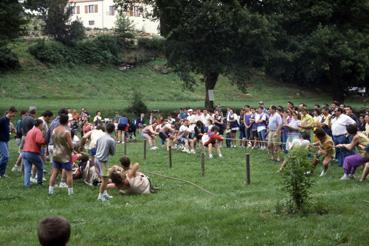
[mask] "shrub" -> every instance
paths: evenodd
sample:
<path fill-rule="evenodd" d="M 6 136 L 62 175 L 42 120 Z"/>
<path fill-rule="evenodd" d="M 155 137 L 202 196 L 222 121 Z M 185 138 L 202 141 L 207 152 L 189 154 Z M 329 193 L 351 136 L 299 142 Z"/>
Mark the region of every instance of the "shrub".
<path fill-rule="evenodd" d="M 83 40 L 86 36 L 86 30 L 82 22 L 78 21 L 73 21 L 69 27 L 68 26 L 68 31 L 65 40 L 65 44 L 70 45 L 76 45 L 77 42 Z"/>
<path fill-rule="evenodd" d="M 165 39 L 161 38 L 139 38 L 138 41 L 138 47 L 146 50 L 155 52 L 159 53 L 163 53 L 164 51 Z"/>
<path fill-rule="evenodd" d="M 299 211 L 304 213 L 309 206 L 310 194 L 310 189 L 313 183 L 313 182 L 310 176 L 306 175 L 311 169 L 311 162 L 308 158 L 309 152 L 306 148 L 295 148 L 290 151 L 287 158 L 286 163 L 286 168 L 283 173 L 283 186 L 284 190 L 288 192 L 289 196 L 289 200 L 286 204 L 289 213 L 294 213 Z"/>
<path fill-rule="evenodd" d="M 121 49 L 119 45 L 116 37 L 112 36 L 102 35 L 94 39 L 88 40 L 83 41 L 78 43 L 76 47 L 78 53 L 81 61 L 82 62 L 90 64 L 118 64 L 120 61 L 119 55 Z"/>
<path fill-rule="evenodd" d="M 17 55 L 8 48 L 4 46 L 2 47 L 0 47 L 0 71 L 5 71 L 13 69 L 19 68 L 20 66 Z"/>
<path fill-rule="evenodd" d="M 143 101 L 142 98 L 142 94 L 135 90 L 133 94 L 133 99 L 130 106 L 128 108 L 128 112 L 129 112 L 135 115 L 139 115 L 141 113 L 146 113 L 148 110 L 146 105 Z"/>
<path fill-rule="evenodd" d="M 120 14 L 117 19 L 115 25 L 115 29 L 114 31 L 118 37 L 123 39 L 130 38 L 134 38 L 134 31 L 133 24 L 129 19 L 129 18 L 122 14 Z"/>
<path fill-rule="evenodd" d="M 71 49 L 62 44 L 62 43 L 54 41 L 47 41 L 43 39 L 44 40 L 40 40 L 34 45 L 29 48 L 29 52 L 36 58 L 40 61 L 44 63 L 51 64 L 61 64 L 74 63 L 78 60 L 76 56 Z"/>

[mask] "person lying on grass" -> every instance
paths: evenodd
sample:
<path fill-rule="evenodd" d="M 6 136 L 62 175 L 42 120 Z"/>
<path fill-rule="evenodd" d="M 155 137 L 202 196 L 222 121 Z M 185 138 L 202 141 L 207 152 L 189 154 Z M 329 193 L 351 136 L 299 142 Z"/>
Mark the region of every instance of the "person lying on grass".
<path fill-rule="evenodd" d="M 150 180 L 146 175 L 139 171 L 139 166 L 139 163 L 130 164 L 129 170 L 125 170 L 123 167 L 115 166 L 110 170 L 110 178 L 112 183 L 109 186 L 109 188 L 114 188 L 118 189 L 120 193 L 132 195 L 137 194 L 148 194 L 153 193 L 156 191 L 151 184 Z"/>
<path fill-rule="evenodd" d="M 313 171 L 320 161 L 319 159 L 323 160 L 322 161 L 323 169 L 320 175 L 320 177 L 322 177 L 326 175 L 330 162 L 333 160 L 335 151 L 333 141 L 331 137 L 325 133 L 325 131 L 321 128 L 317 128 L 314 132 L 315 137 L 319 140 L 313 144 L 318 147 L 317 155 L 315 157 L 313 161 Z"/>

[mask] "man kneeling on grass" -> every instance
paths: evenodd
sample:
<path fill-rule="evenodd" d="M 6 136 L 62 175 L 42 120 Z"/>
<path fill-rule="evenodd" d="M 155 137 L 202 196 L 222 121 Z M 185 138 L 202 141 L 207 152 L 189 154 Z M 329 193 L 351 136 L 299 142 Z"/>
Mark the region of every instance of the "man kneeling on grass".
<path fill-rule="evenodd" d="M 153 193 L 156 191 L 151 184 L 150 179 L 146 175 L 139 171 L 139 163 L 130 164 L 130 161 L 128 157 L 121 158 L 121 163 L 122 167 L 114 166 L 111 168 L 109 177 L 110 177 L 112 183 L 109 187 L 118 189 L 120 193 L 133 195 L 136 194 L 148 194 Z"/>

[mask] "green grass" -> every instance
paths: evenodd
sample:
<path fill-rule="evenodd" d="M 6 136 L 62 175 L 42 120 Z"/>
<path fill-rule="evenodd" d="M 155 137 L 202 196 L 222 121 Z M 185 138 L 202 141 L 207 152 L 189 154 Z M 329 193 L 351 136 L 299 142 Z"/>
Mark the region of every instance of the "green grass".
<path fill-rule="evenodd" d="M 41 110 L 49 109 L 55 111 L 64 106 L 74 108 L 86 107 L 92 112 L 100 109 L 108 115 L 115 111 L 123 111 L 130 103 L 134 90 L 138 91 L 143 95 L 143 99 L 150 109 L 158 109 L 166 111 L 176 110 L 181 107 L 203 107 L 205 91 L 201 82 L 191 91 L 183 89 L 183 84 L 175 73 L 164 75 L 155 71 L 154 66 L 165 64 L 164 60 L 160 59 L 125 72 L 119 71 L 117 67 L 109 66 L 104 67 L 87 65 L 63 66 L 47 66 L 39 62 L 30 55 L 27 49 L 34 41 L 23 41 L 16 42 L 13 47 L 20 59 L 22 66 L 21 70 L 0 74 L 0 109 L 4 110 L 12 105 L 25 109 L 30 105 L 36 105 Z M 226 77 L 220 77 L 215 90 L 215 103 L 220 105 L 238 108 L 247 104 L 256 106 L 258 101 L 263 100 L 266 104 L 285 105 L 288 99 L 297 103 L 304 102 L 311 106 L 316 103 L 323 104 L 331 101 L 328 95 L 312 89 L 301 88 L 276 82 L 259 73 L 255 73 L 247 83 L 247 93 L 241 93 Z M 348 102 L 357 108 L 369 106 L 364 100 L 349 99 Z"/>
<path fill-rule="evenodd" d="M 58 189 L 56 195 L 51 197 L 47 195 L 47 185 L 40 187 L 23 188 L 21 176 L 12 174 L 9 169 L 15 161 L 16 155 L 14 141 L 11 141 L 11 157 L 8 170 L 10 178 L 0 180 L 0 222 L 0 245 L 37 245 L 36 230 L 37 223 L 46 216 L 55 215 L 65 216 L 72 223 L 72 233 L 70 245 L 289 245 L 367 245 L 368 239 L 368 195 L 368 182 L 361 184 L 356 181 L 343 182 L 338 180 L 343 171 L 335 165 L 331 167 L 327 176 L 323 178 L 313 177 L 316 182 L 312 190 L 313 197 L 326 205 L 329 214 L 321 215 L 295 216 L 279 215 L 274 212 L 276 203 L 287 196 L 281 189 L 281 177 L 276 172 L 279 167 L 269 160 L 265 152 L 251 151 L 252 185 L 246 186 L 244 182 L 244 158 L 246 151 L 242 149 L 223 149 L 225 158 L 206 159 L 206 176 L 201 178 L 199 167 L 199 155 L 190 155 L 179 152 L 173 152 L 173 168 L 168 168 L 168 156 L 165 150 L 149 151 L 147 161 L 143 161 L 143 142 L 128 144 L 127 151 L 131 160 L 139 162 L 143 172 L 154 172 L 185 179 L 196 183 L 216 194 L 212 196 L 192 186 L 179 182 L 162 178 L 152 175 L 153 183 L 160 188 L 160 193 L 144 196 L 121 196 L 115 191 L 110 192 L 114 197 L 109 203 L 103 203 L 96 201 L 98 190 L 87 186 L 79 181 L 75 182 L 75 196 L 67 197 L 67 191 Z M 118 154 L 111 160 L 115 164 L 123 152 L 123 145 L 118 145 Z"/>

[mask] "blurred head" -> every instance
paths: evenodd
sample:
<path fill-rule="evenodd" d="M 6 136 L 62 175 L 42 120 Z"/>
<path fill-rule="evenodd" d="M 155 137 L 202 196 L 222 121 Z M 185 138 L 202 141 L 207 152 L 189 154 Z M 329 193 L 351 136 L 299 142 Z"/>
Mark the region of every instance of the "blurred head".
<path fill-rule="evenodd" d="M 270 106 L 269 110 L 270 114 L 274 114 L 275 113 L 277 109 L 276 106 L 272 105 L 273 106 Z"/>
<path fill-rule="evenodd" d="M 124 156 L 120 158 L 120 162 L 121 166 L 125 169 L 129 169 L 131 163 L 129 158 L 126 156 Z"/>
<path fill-rule="evenodd" d="M 351 106 L 346 106 L 345 109 L 345 113 L 348 115 L 352 115 L 353 114 L 353 110 Z"/>
<path fill-rule="evenodd" d="M 15 117 L 17 112 L 16 108 L 12 106 L 12 107 L 9 108 L 6 114 L 6 117 L 11 120 Z"/>
<path fill-rule="evenodd" d="M 68 124 L 69 119 L 68 115 L 64 114 L 61 114 L 59 119 L 60 125 L 63 125 L 64 126 Z"/>
<path fill-rule="evenodd" d="M 334 112 L 336 117 L 339 117 L 343 112 L 344 114 L 344 109 L 342 108 L 336 108 Z"/>
<path fill-rule="evenodd" d="M 315 129 L 314 133 L 317 138 L 320 139 L 320 140 L 325 138 L 326 136 L 326 135 L 325 131 L 321 128 L 316 128 L 318 129 Z"/>
<path fill-rule="evenodd" d="M 70 223 L 63 217 L 57 216 L 53 216 L 42 220 L 39 224 L 37 231 L 39 241 L 42 246 L 62 246 L 67 245 L 68 242 L 70 237 L 71 229 Z"/>
<path fill-rule="evenodd" d="M 354 124 L 350 124 L 352 125 L 348 125 L 346 128 L 347 132 L 351 135 L 356 135 L 357 131 L 357 126 Z"/>
<path fill-rule="evenodd" d="M 40 129 L 44 128 L 43 127 L 43 121 L 40 119 L 36 119 L 34 123 L 34 126 Z"/>
<path fill-rule="evenodd" d="M 106 132 L 110 134 L 114 132 L 115 130 L 115 125 L 112 123 L 108 123 L 106 126 Z"/>
<path fill-rule="evenodd" d="M 42 115 L 45 121 L 49 123 L 53 115 L 54 114 L 50 111 L 45 111 Z"/>

